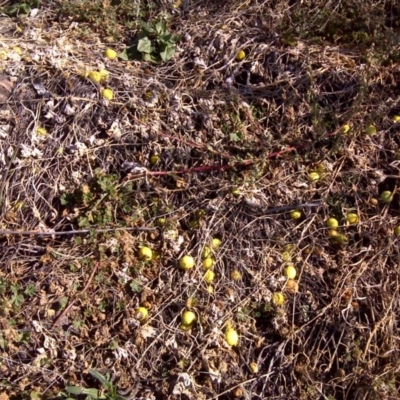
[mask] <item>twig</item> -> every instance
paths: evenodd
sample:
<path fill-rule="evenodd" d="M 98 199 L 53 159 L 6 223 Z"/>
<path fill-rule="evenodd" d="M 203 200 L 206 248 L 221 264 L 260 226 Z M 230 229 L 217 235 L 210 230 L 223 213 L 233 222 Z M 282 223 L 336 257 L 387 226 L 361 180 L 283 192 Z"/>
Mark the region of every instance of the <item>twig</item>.
<path fill-rule="evenodd" d="M 183 174 L 203 172 L 214 171 L 224 171 L 232 168 L 245 167 L 253 165 L 255 161 L 249 160 L 242 162 L 238 162 L 234 164 L 230 164 L 213 166 L 207 165 L 188 169 L 184 170 L 170 171 L 149 171 L 147 174 L 154 176 L 170 175 L 179 174 Z"/>
<path fill-rule="evenodd" d="M 75 303 L 77 299 L 73 299 L 69 304 L 64 310 L 57 318 L 53 324 L 53 328 L 59 325 L 61 321 L 66 315 Z M 87 290 L 98 268 L 99 264 L 97 261 L 95 265 L 87 283 L 81 293 L 82 294 L 84 294 Z"/>
<path fill-rule="evenodd" d="M 31 103 L 39 103 L 49 99 L 61 100 L 68 99 L 78 101 L 85 101 L 94 103 L 98 102 L 98 99 L 92 99 L 83 97 L 67 96 L 57 96 L 51 95 L 47 97 L 43 97 L 35 99 L 27 99 L 9 100 L 3 101 L 5 102 L 0 102 L 0 105 L 10 104 Z"/>
<path fill-rule="evenodd" d="M 67 235 L 71 234 L 92 233 L 90 232 L 100 233 L 112 231 L 154 231 L 158 228 L 144 227 L 140 227 L 128 228 L 130 227 L 122 228 L 120 227 L 118 228 L 91 229 L 76 230 L 64 231 L 46 231 L 42 232 L 36 231 L 24 231 L 4 230 L 0 230 L 0 235 L 18 235 L 31 236 L 29 235 L 38 236 Z"/>
<path fill-rule="evenodd" d="M 282 206 L 275 207 L 267 209 L 262 213 L 265 215 L 286 211 L 301 208 L 311 208 L 320 206 L 322 203 L 322 199 L 318 201 L 313 203 L 306 203 L 294 205 Z"/>
<path fill-rule="evenodd" d="M 228 164 L 220 166 L 202 166 L 185 170 L 171 171 L 149 171 L 142 174 L 134 175 L 137 177 L 148 175 L 155 176 L 171 175 L 175 174 L 179 175 L 184 174 L 213 171 L 223 171 L 237 167 L 253 166 L 258 160 L 246 160 L 248 161 L 239 162 L 232 164 Z M 175 135 L 171 135 L 162 131 L 157 132 L 162 136 L 171 140 L 176 140 L 192 147 L 207 149 L 225 158 L 231 158 L 229 153 L 217 151 L 204 144 L 200 144 L 184 138 L 180 138 Z M 278 158 L 287 153 L 306 148 L 309 144 L 305 143 L 299 145 L 288 147 L 284 149 L 273 152 L 265 156 L 266 159 Z M 335 136 L 342 131 L 342 130 L 345 125 L 342 125 L 332 132 L 324 134 L 320 140 Z M 143 122 L 137 118 L 134 119 L 139 123 L 142 124 Z M 167 125 L 163 123 L 164 129 L 168 129 Z M 145 124 L 143 125 L 150 127 L 149 125 Z"/>
<path fill-rule="evenodd" d="M 138 178 L 150 175 L 151 176 L 156 176 L 179 175 L 197 173 L 215 171 L 224 171 L 235 168 L 239 168 L 248 167 L 253 165 L 259 160 L 246 160 L 246 161 L 234 163 L 235 164 L 215 165 L 205 165 L 198 167 L 188 169 L 172 171 L 148 171 L 131 176 L 124 180 L 129 180 L 132 178 Z M 285 149 L 273 152 L 265 156 L 266 159 L 278 158 L 288 153 L 305 148 L 308 144 L 299 145 L 285 148 Z M 331 137 L 336 135 L 342 130 L 342 126 L 334 131 L 323 136 L 323 138 Z M 176 139 L 188 144 L 200 148 L 203 147 L 192 142 L 181 139 Z M 217 153 L 222 156 L 227 157 L 229 156 L 225 153 Z M 170 138 L 170 136 L 162 132 L 160 133 L 164 136 Z"/>
<path fill-rule="evenodd" d="M 123 180 L 125 183 L 131 181 L 131 180 L 148 176 L 160 176 L 179 175 L 197 173 L 215 171 L 225 171 L 234 168 L 246 167 L 251 166 L 256 162 L 252 160 L 248 160 L 243 162 L 238 162 L 234 164 L 216 165 L 203 165 L 199 167 L 190 168 L 190 169 L 170 171 L 148 171 L 142 172 L 135 174 L 133 173 L 129 175 Z"/>

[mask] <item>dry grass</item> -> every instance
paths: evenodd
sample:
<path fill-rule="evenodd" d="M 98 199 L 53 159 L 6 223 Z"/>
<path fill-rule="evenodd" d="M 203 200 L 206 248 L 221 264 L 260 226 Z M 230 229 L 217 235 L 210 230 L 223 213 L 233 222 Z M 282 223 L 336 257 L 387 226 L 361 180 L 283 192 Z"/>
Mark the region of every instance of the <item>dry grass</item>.
<path fill-rule="evenodd" d="M 0 267 L 0 398 L 67 398 L 67 386 L 96 389 L 108 399 L 397 399 L 399 390 L 399 245 L 393 229 L 400 224 L 398 191 L 400 126 L 392 117 L 400 114 L 399 89 L 399 7 L 396 1 L 342 1 L 335 5 L 257 1 L 209 2 L 202 0 L 174 8 L 166 0 L 153 8 L 134 3 L 139 17 L 155 20 L 169 12 L 168 29 L 181 37 L 173 61 L 156 66 L 140 61 L 107 60 L 103 54 L 107 46 L 119 49 L 137 33 L 123 24 L 121 11 L 105 13 L 116 23 L 103 33 L 98 20 L 75 23 L 74 2 L 60 14 L 52 2 L 43 2 L 36 17 L 21 19 L 1 17 L 0 40 Z M 204 281 L 201 252 L 217 236 L 223 244 L 214 254 L 216 279 L 211 286 Z M 107 86 L 115 90 L 115 100 L 101 99 L 101 86 L 84 78 L 84 71 L 104 68 L 111 72 Z M 298 293 L 289 293 L 282 272 L 289 254 L 297 270 Z M 335 216 L 348 243 L 339 245 L 331 239 L 325 220 Z M 231 348 L 224 341 L 224 324 L 230 320 L 240 335 L 240 346 Z M 181 313 L 188 308 L 194 310 L 199 321 L 188 331 L 180 329 Z M 194 270 L 180 271 L 177 260 L 186 253 L 197 259 Z M 106 391 L 90 373 L 91 369 L 108 375 L 113 384 Z M 144 244 L 156 254 L 151 262 L 139 261 L 138 250 Z M 149 309 L 149 319 L 140 324 L 135 310 L 141 305 Z M 287 301 L 281 306 L 273 305 L 272 294 L 282 291 Z M 385 189 L 395 193 L 389 205 L 378 198 Z M 361 220 L 352 226 L 345 220 L 348 212 L 356 212 Z M 296 222 L 288 216 L 292 209 L 301 209 L 302 217 Z M 377 129 L 376 135 L 366 135 L 365 130 L 372 123 Z M 309 173 L 319 171 L 320 181 L 310 182 Z M 247 53 L 240 63 L 235 58 L 239 48 Z M 69 398 L 82 399 L 89 394 L 70 394 Z M 240 271 L 241 279 L 233 280 L 230 273 Z M 154 166 L 149 159 L 156 154 L 159 158 Z"/>

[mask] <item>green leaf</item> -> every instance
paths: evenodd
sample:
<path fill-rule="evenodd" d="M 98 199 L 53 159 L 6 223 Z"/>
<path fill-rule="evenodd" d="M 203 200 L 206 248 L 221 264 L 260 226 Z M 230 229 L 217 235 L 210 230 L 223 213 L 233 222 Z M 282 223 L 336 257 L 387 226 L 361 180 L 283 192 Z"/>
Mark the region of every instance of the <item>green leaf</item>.
<path fill-rule="evenodd" d="M 65 390 L 69 393 L 72 394 L 78 395 L 85 394 L 89 396 L 93 399 L 98 399 L 98 390 L 93 388 L 86 389 L 79 386 L 67 386 Z"/>
<path fill-rule="evenodd" d="M 175 53 L 175 48 L 171 46 L 166 46 L 164 50 L 160 52 L 161 59 L 165 62 L 171 60 Z"/>
<path fill-rule="evenodd" d="M 86 394 L 90 397 L 94 399 L 98 399 L 99 398 L 98 391 L 98 390 L 94 388 L 90 388 L 88 389 L 84 389 L 84 393 L 82 394 Z"/>
<path fill-rule="evenodd" d="M 155 26 L 156 28 L 156 32 L 157 30 L 158 35 L 164 34 L 166 31 L 166 25 L 164 20 L 160 20 Z"/>
<path fill-rule="evenodd" d="M 61 205 L 65 206 L 72 201 L 73 197 L 71 194 L 67 193 L 63 193 L 60 197 L 60 201 Z"/>
<path fill-rule="evenodd" d="M 90 222 L 88 218 L 89 217 L 79 217 L 78 220 L 78 226 L 81 228 L 86 228 L 90 226 Z"/>
<path fill-rule="evenodd" d="M 21 14 L 26 14 L 26 15 L 30 13 L 31 9 L 31 7 L 27 4 L 23 3 L 22 5 L 21 3 L 20 10 L 19 9 L 20 13 Z"/>
<path fill-rule="evenodd" d="M 152 25 L 148 23 L 141 22 L 141 31 L 144 37 L 145 36 L 150 36 L 155 33 L 156 33 L 156 31 Z"/>
<path fill-rule="evenodd" d="M 30 393 L 30 396 L 31 400 L 40 399 L 40 393 L 36 391 L 32 390 Z"/>
<path fill-rule="evenodd" d="M 7 287 L 7 285 L 5 281 L 1 279 L 0 280 L 0 294 L 2 294 L 2 295 L 6 293 Z"/>
<path fill-rule="evenodd" d="M 138 43 L 138 48 L 137 46 L 138 51 L 142 52 L 143 53 L 150 54 L 152 51 L 152 44 L 149 38 L 145 37 L 141 39 L 140 39 Z"/>
<path fill-rule="evenodd" d="M 17 308 L 18 307 L 24 303 L 25 299 L 23 295 L 19 294 L 15 294 L 14 296 L 13 294 L 11 301 L 12 299 L 13 306 L 14 304 Z"/>
<path fill-rule="evenodd" d="M 116 350 L 117 349 L 119 345 L 117 340 L 112 340 L 109 345 L 109 349 L 114 350 Z"/>
<path fill-rule="evenodd" d="M 27 15 L 30 13 L 31 9 L 29 5 L 24 3 L 19 3 L 15 4 L 6 8 L 5 13 L 10 16 Z"/>
<path fill-rule="evenodd" d="M 112 383 L 103 375 L 98 371 L 93 369 L 90 369 L 89 372 L 92 376 L 100 382 L 104 388 L 108 389 L 112 388 Z"/>
<path fill-rule="evenodd" d="M 176 35 L 172 35 L 171 33 L 171 36 L 169 40 L 171 44 L 172 43 L 175 44 L 180 40 L 180 36 Z"/>
<path fill-rule="evenodd" d="M 69 299 L 69 298 L 65 296 L 63 297 L 59 300 L 59 302 L 60 308 L 63 309 L 67 306 Z"/>
<path fill-rule="evenodd" d="M 118 56 L 121 59 L 125 61 L 132 60 L 140 60 L 142 57 L 142 53 L 138 51 L 137 46 L 138 48 L 138 40 L 136 40 L 128 47 L 123 50 Z"/>
<path fill-rule="evenodd" d="M 158 63 L 159 61 L 153 54 L 149 54 L 145 53 L 143 54 L 143 58 L 147 61 L 153 62 L 154 63 Z"/>
<path fill-rule="evenodd" d="M 66 206 L 68 203 L 68 195 L 65 193 L 63 193 L 60 197 L 60 202 L 62 206 Z"/>
<path fill-rule="evenodd" d="M 25 294 L 30 297 L 34 295 L 37 291 L 35 285 L 33 284 L 28 284 L 24 292 L 24 294 Z"/>
<path fill-rule="evenodd" d="M 17 284 L 13 285 L 12 284 L 10 288 L 12 292 L 15 295 L 17 295 L 19 290 L 20 290 L 20 286 Z"/>
<path fill-rule="evenodd" d="M 172 45 L 176 43 L 179 39 L 179 37 L 169 33 L 167 33 L 158 37 L 157 40 L 159 43 L 163 43 Z"/>
<path fill-rule="evenodd" d="M 122 52 L 118 54 L 118 58 L 123 59 L 121 60 L 127 61 L 129 60 L 127 48 L 125 48 Z"/>
<path fill-rule="evenodd" d="M 236 133 L 231 133 L 229 136 L 231 141 L 236 142 L 238 142 L 242 140 L 242 138 Z"/>
<path fill-rule="evenodd" d="M 68 386 L 64 389 L 69 393 L 74 394 L 82 394 L 82 390 L 84 390 L 84 388 L 77 386 Z"/>
<path fill-rule="evenodd" d="M 133 292 L 137 292 L 137 293 L 141 292 L 142 289 L 140 280 L 135 279 L 131 281 L 130 286 L 130 287 Z"/>

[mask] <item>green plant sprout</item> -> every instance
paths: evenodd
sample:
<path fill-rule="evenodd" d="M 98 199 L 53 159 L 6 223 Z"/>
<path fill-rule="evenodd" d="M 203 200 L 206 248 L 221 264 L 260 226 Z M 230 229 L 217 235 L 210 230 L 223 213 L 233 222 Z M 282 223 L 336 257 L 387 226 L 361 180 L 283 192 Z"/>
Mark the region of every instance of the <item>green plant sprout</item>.
<path fill-rule="evenodd" d="M 125 400 L 128 398 L 119 394 L 118 391 L 117 386 L 112 383 L 111 378 L 109 374 L 104 375 L 97 371 L 92 368 L 89 372 L 95 379 L 99 381 L 102 386 L 104 390 L 104 393 L 99 393 L 99 390 L 94 388 L 84 388 L 80 386 L 67 386 L 65 389 L 67 393 L 62 393 L 62 396 L 68 400 L 74 400 L 74 397 L 70 397 L 70 395 L 78 395 L 76 396 L 87 395 L 86 400 Z"/>
<path fill-rule="evenodd" d="M 171 34 L 167 29 L 166 24 L 164 20 L 160 20 L 159 22 L 155 23 L 150 22 L 148 23 L 141 22 L 141 31 L 138 39 L 129 47 L 119 54 L 119 58 L 126 60 L 133 59 L 141 59 L 155 63 L 166 62 L 172 59 L 175 53 L 176 43 L 180 40 L 179 36 Z"/>

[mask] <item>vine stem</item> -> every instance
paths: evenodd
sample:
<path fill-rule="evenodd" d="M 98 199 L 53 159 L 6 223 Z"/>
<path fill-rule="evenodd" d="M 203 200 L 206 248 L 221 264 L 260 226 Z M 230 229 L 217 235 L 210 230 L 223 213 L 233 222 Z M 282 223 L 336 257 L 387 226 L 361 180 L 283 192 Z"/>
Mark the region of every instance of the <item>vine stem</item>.
<path fill-rule="evenodd" d="M 254 165 L 257 160 L 245 160 L 247 161 L 237 162 L 232 164 L 218 165 L 204 165 L 197 167 L 187 169 L 172 171 L 151 171 L 141 172 L 137 174 L 133 174 L 124 180 L 129 180 L 132 178 L 139 178 L 145 176 L 156 176 L 179 175 L 197 173 L 215 171 L 224 171 L 235 168 L 248 167 Z M 273 152 L 264 157 L 268 159 L 277 158 L 294 151 L 305 148 L 308 144 L 302 144 L 300 145 L 287 147 L 284 149 Z M 193 147 L 201 148 L 205 145 L 200 145 L 192 141 L 174 137 L 164 132 L 158 132 L 163 136 L 172 140 L 177 140 Z M 333 132 L 325 134 L 323 138 L 331 137 L 336 135 L 342 130 L 345 125 L 342 125 Z M 217 152 L 221 157 L 230 157 L 229 154 Z"/>
<path fill-rule="evenodd" d="M 94 232 L 97 233 L 101 233 L 113 231 L 154 231 L 158 228 L 146 227 L 136 227 L 132 228 L 126 227 L 119 227 L 117 228 L 91 229 L 74 230 L 66 231 L 27 231 L 5 230 L 0 230 L 0 235 L 12 235 L 35 236 L 51 236 L 55 235 L 57 236 L 61 235 L 78 234 Z"/>

